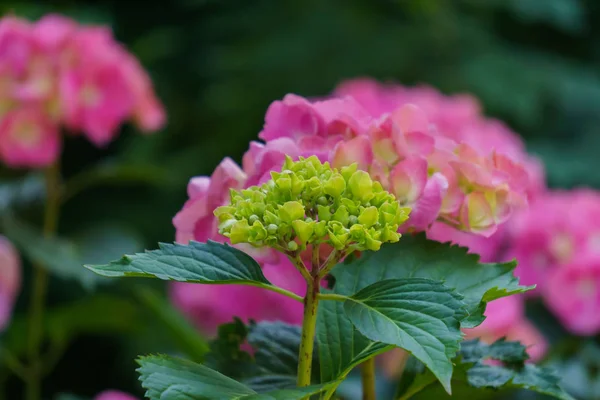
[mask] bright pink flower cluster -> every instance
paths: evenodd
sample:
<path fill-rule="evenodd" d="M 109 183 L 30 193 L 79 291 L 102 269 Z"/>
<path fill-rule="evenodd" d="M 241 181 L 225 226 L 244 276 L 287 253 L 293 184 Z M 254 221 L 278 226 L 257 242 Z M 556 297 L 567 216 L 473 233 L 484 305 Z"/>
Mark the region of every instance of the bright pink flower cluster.
<path fill-rule="evenodd" d="M 123 392 L 112 390 L 107 390 L 97 395 L 94 399 L 95 400 L 137 400 L 137 398 Z"/>
<path fill-rule="evenodd" d="M 508 257 L 515 258 L 520 262 L 517 271 L 523 284 L 537 284 L 535 294 L 541 295 L 547 305 L 557 316 L 566 328 L 575 334 L 588 335 L 600 333 L 600 193 L 584 189 L 567 192 L 549 192 L 532 203 L 531 208 L 515 217 L 511 226 Z"/>
<path fill-rule="evenodd" d="M 53 163 L 59 155 L 61 146 L 61 129 L 65 129 L 71 133 L 82 133 L 97 146 L 104 146 L 112 140 L 125 120 L 133 119 L 143 132 L 158 130 L 165 122 L 164 109 L 154 93 L 150 79 L 133 55 L 127 52 L 113 37 L 110 28 L 80 25 L 69 19 L 56 15 L 48 15 L 34 23 L 11 16 L 0 19 L 0 160 L 12 167 L 41 167 Z"/>
<path fill-rule="evenodd" d="M 10 321 L 14 305 L 21 287 L 21 262 L 17 251 L 8 239 L 0 235 L 0 332 L 4 330 Z"/>
<path fill-rule="evenodd" d="M 479 142 L 462 140 L 454 128 L 449 134 L 443 130 L 451 126 L 450 113 L 444 119 L 432 111 L 432 116 L 416 105 L 400 102 L 387 109 L 374 109 L 364 102 L 360 94 L 346 93 L 352 95 L 313 101 L 291 94 L 271 104 L 266 113 L 264 127 L 259 136 L 264 142 L 251 142 L 239 168 L 231 159 L 225 159 L 210 177 L 194 177 L 188 187 L 189 199 L 173 221 L 177 231 L 177 241 L 185 243 L 190 240 L 224 240 L 217 234 L 217 223 L 211 212 L 227 200 L 230 188 L 238 189 L 262 183 L 270 178 L 270 171 L 280 168 L 287 154 L 293 158 L 315 155 L 337 167 L 356 162 L 395 195 L 403 205 L 412 207 L 411 216 L 404 229 L 427 231 L 438 226 L 450 226 L 453 233 L 468 232 L 468 238 L 490 237 L 515 209 L 525 206 L 535 175 L 531 178 L 521 161 L 529 162 L 516 135 L 503 126 L 489 128 L 493 142 L 486 147 Z M 215 304 L 209 287 L 202 288 L 202 296 L 184 288 L 186 284 L 175 284 L 171 295 L 177 304 L 200 320 L 212 320 L 207 315 L 213 312 Z M 267 251 L 256 256 L 266 266 L 286 264 Z M 253 288 L 241 288 L 237 297 L 254 296 L 254 304 L 259 304 L 259 296 L 282 296 L 258 292 L 250 294 Z M 280 318 L 297 317 L 299 322 L 301 305 L 290 303 L 290 310 Z M 260 319 L 258 306 L 237 316 Z M 477 111 L 467 120 L 474 123 L 485 121 Z M 293 273 L 288 284 L 302 292 L 303 284 L 294 282 Z"/>

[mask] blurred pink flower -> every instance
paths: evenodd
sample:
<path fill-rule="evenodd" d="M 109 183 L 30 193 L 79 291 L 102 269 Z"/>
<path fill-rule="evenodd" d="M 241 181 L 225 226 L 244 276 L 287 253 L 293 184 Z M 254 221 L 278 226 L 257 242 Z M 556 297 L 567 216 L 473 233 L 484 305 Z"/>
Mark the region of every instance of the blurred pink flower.
<path fill-rule="evenodd" d="M 216 334 L 219 325 L 233 321 L 233 317 L 240 317 L 245 323 L 251 320 L 262 321 L 282 321 L 293 324 L 301 324 L 303 310 L 302 303 L 279 294 L 255 287 L 243 285 L 228 285 L 224 293 L 224 288 L 217 285 L 201 285 L 181 283 L 173 283 L 170 288 L 170 296 L 175 306 L 191 319 L 199 329 L 207 335 L 212 336 Z M 263 264 L 262 268 L 265 275 L 272 283 L 291 291 L 300 296 L 305 295 L 306 285 L 303 278 L 293 266 L 290 261 L 282 257 L 274 264 Z"/>
<path fill-rule="evenodd" d="M 571 264 L 579 257 L 589 259 L 593 256 L 600 256 L 600 194 L 590 190 L 578 189 L 571 191 L 550 191 L 540 196 L 533 202 L 528 210 L 517 214 L 510 224 L 509 244 L 506 257 L 515 258 L 519 261 L 517 272 L 523 284 L 537 284 L 539 290 L 544 288 L 546 281 L 555 270 Z"/>
<path fill-rule="evenodd" d="M 13 307 L 21 287 L 21 262 L 17 251 L 8 239 L 0 235 L 0 332 L 5 329 L 9 322 L 12 314 Z"/>
<path fill-rule="evenodd" d="M 579 257 L 567 265 L 556 269 L 549 275 L 547 283 L 543 290 L 543 299 L 550 309 L 570 332 L 580 335 L 594 335 L 600 332 L 600 258 L 596 256 L 591 258 Z"/>
<path fill-rule="evenodd" d="M 518 296 L 510 296 L 504 298 L 498 299 L 488 303 L 485 314 L 487 318 L 481 325 L 475 328 L 465 330 L 466 339 L 471 339 L 478 338 L 487 343 L 491 343 L 502 338 L 506 338 L 507 340 L 518 341 L 527 347 L 527 351 L 532 361 L 538 361 L 545 355 L 547 348 L 547 344 L 544 338 L 541 334 L 530 322 L 525 319 L 524 312 L 523 298 Z"/>
<path fill-rule="evenodd" d="M 136 59 L 115 41 L 110 30 L 106 27 L 82 26 L 67 18 L 59 15 L 50 14 L 33 23 L 11 16 L 0 19 L 0 125 L 20 114 L 36 110 L 37 115 L 32 123 L 44 129 L 37 129 L 41 136 L 37 143 L 58 143 L 58 133 L 64 128 L 74 133 L 82 133 L 98 146 L 104 146 L 115 137 L 121 124 L 130 119 L 134 120 L 142 131 L 148 132 L 160 129 L 165 122 L 165 111 L 153 91 L 151 81 Z M 20 154 L 10 154 L 0 151 L 0 156 L 5 163 L 14 167 L 42 167 L 53 163 L 59 155 L 59 147 L 52 145 L 37 157 L 30 151 L 27 158 Z M 10 152 L 20 147 L 11 142 L 11 135 L 3 135 L 0 147 Z"/>
<path fill-rule="evenodd" d="M 126 393 L 114 390 L 107 390 L 97 395 L 94 399 L 95 400 L 137 400 L 137 398 Z"/>
<path fill-rule="evenodd" d="M 61 145 L 58 129 L 48 118 L 45 114 L 38 109 L 32 108 L 20 108 L 8 112 L 0 121 L 0 156 L 6 164 L 12 167 L 23 167 L 27 166 L 42 167 L 51 163 L 59 156 Z"/>

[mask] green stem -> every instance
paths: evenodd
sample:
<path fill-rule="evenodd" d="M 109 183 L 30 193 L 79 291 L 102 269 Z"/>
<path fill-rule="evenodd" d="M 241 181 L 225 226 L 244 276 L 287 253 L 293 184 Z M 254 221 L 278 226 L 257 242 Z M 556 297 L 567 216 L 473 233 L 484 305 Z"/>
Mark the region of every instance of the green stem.
<path fill-rule="evenodd" d="M 271 286 L 258 286 L 266 289 L 280 294 L 297 301 L 302 302 L 304 301 L 302 297 L 297 295 L 294 293 L 277 286 L 273 285 Z"/>
<path fill-rule="evenodd" d="M 344 301 L 348 300 L 348 297 L 343 295 L 336 294 L 330 293 L 319 293 L 318 296 L 319 300 L 328 300 L 344 302 Z"/>
<path fill-rule="evenodd" d="M 362 363 L 361 368 L 361 377 L 363 393 L 363 400 L 376 400 L 375 373 L 375 358 L 373 357 Z"/>
<path fill-rule="evenodd" d="M 293 256 L 288 256 L 289 259 L 304 278 L 309 285 L 311 281 L 312 283 L 313 278 L 302 260 L 299 256 L 291 257 Z"/>
<path fill-rule="evenodd" d="M 40 357 L 40 349 L 43 336 L 43 321 L 48 279 L 48 275 L 44 266 L 34 262 L 33 267 L 33 284 L 29 315 L 29 322 L 28 353 L 30 361 L 30 368 L 27 381 L 26 399 L 31 400 L 37 400 L 41 398 L 41 393 L 42 367 Z M 44 216 L 43 231 L 45 237 L 49 237 L 54 236 L 57 226 L 60 204 L 60 173 L 58 164 L 54 164 L 45 171 L 46 196 L 46 204 Z"/>
<path fill-rule="evenodd" d="M 308 281 L 306 295 L 304 299 L 304 310 L 301 339 L 299 351 L 299 360 L 297 380 L 297 385 L 301 387 L 310 385 L 311 381 L 312 363 L 314 347 L 314 340 L 316 329 L 318 302 L 318 297 L 320 286 L 320 281 L 316 275 L 312 281 Z M 313 268 L 315 276 L 319 268 Z"/>

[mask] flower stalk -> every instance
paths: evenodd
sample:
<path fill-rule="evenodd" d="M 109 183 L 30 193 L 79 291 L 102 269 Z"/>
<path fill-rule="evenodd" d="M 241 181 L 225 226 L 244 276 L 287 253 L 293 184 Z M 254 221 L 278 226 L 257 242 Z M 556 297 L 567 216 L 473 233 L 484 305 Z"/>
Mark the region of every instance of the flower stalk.
<path fill-rule="evenodd" d="M 362 363 L 361 368 L 361 377 L 363 393 L 363 400 L 376 400 L 375 369 L 375 361 L 374 357 L 373 357 Z"/>
<path fill-rule="evenodd" d="M 34 273 L 29 315 L 28 352 L 30 363 L 27 374 L 26 391 L 26 400 L 37 400 L 41 398 L 41 381 L 43 377 L 43 367 L 40 356 L 41 344 L 43 336 L 43 320 L 48 282 L 48 276 L 45 266 L 35 263 L 33 265 Z M 52 237 L 56 231 L 60 208 L 60 172 L 59 165 L 55 163 L 45 171 L 46 196 L 46 203 L 44 215 L 43 231 L 44 237 Z"/>

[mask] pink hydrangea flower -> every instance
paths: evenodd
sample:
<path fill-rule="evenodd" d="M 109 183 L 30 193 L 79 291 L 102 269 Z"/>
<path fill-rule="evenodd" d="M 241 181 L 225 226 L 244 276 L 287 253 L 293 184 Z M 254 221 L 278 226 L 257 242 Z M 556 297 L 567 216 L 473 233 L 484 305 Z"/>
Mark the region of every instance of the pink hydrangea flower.
<path fill-rule="evenodd" d="M 369 104 L 349 96 L 312 101 L 296 95 L 287 95 L 282 100 L 273 102 L 266 112 L 264 129 L 258 135 L 266 143 L 252 142 L 242 161 L 242 169 L 229 160 L 224 161 L 211 177 L 195 177 L 188 188 L 189 199 L 174 219 L 177 241 L 186 242 L 191 239 L 202 241 L 209 239 L 224 241 L 217 234 L 217 225 L 212 210 L 226 201 L 229 188 L 241 188 L 262 183 L 269 179 L 271 171 L 280 169 L 287 155 L 292 157 L 317 155 L 322 161 L 329 161 L 336 168 L 355 162 L 396 195 L 401 204 L 412 207 L 411 217 L 403 229 L 414 231 L 428 231 L 437 225 L 448 224 L 452 227 L 439 234 L 453 241 L 459 240 L 468 245 L 477 243 L 481 236 L 490 236 L 512 215 L 513 211 L 526 203 L 530 186 L 528 174 L 514 154 L 497 152 L 494 148 L 476 148 L 461 141 L 458 134 L 468 121 L 481 119 L 478 106 L 467 97 L 461 98 L 451 112 L 444 111 L 434 92 L 429 91 L 423 108 L 396 99 L 396 90 L 379 97 L 380 93 L 374 93 Z M 213 288 L 207 287 L 197 293 L 182 284 L 174 284 L 174 301 L 188 313 L 208 321 L 206 303 L 215 302 Z M 265 268 L 277 264 L 272 252 L 257 254 L 251 250 Z M 261 296 L 254 289 L 240 287 L 237 296 Z M 518 148 L 518 138 L 511 137 L 505 141 L 508 149 Z M 201 311 L 194 311 L 193 302 L 184 302 L 183 297 L 191 299 L 197 296 Z M 472 236 L 452 237 L 450 233 L 463 231 L 480 236 Z M 503 129 L 494 128 L 499 140 L 502 144 Z M 458 120 L 452 120 L 454 113 L 462 115 Z M 251 315 L 254 311 L 243 311 L 242 316 Z M 499 241 L 493 240 L 495 249 Z M 436 126 L 438 121 L 444 128 Z"/>
<path fill-rule="evenodd" d="M 104 146 L 115 138 L 121 124 L 128 120 L 134 120 L 142 131 L 147 132 L 158 130 L 164 125 L 166 119 L 163 107 L 153 92 L 151 81 L 136 59 L 114 40 L 110 28 L 82 26 L 65 17 L 50 14 L 33 23 L 11 16 L 0 19 L 0 125 L 4 126 L 0 141 L 0 159 L 12 167 L 42 167 L 53 163 L 59 155 L 59 132 L 65 128 L 70 133 L 82 133 L 98 146 Z M 35 128 L 20 128 L 23 115 L 29 115 Z"/>
<path fill-rule="evenodd" d="M 519 262 L 517 272 L 523 284 L 537 284 L 539 289 L 543 289 L 549 276 L 556 270 L 572 263 L 576 257 L 587 257 L 600 255 L 600 194 L 591 190 L 580 189 L 568 192 L 554 191 L 548 192 L 535 200 L 527 211 L 520 213 L 510 222 L 510 237 L 507 256 L 511 258 L 516 258 Z"/>
<path fill-rule="evenodd" d="M 8 324 L 12 313 L 13 307 L 21 287 L 21 264 L 19 256 L 13 245 L 4 237 L 0 236 L 0 333 Z"/>
<path fill-rule="evenodd" d="M 137 398 L 126 393 L 114 390 L 107 390 L 97 395 L 94 399 L 95 400 L 137 400 Z"/>
<path fill-rule="evenodd" d="M 188 185 L 188 193 L 189 199 L 184 205 L 183 209 L 174 217 L 173 222 L 176 229 L 176 242 L 186 243 L 192 240 L 205 242 L 209 239 L 218 240 L 217 221 L 213 214 L 215 208 L 224 204 L 229 197 L 229 190 L 243 188 L 248 178 L 232 159 L 226 158 L 218 166 L 211 177 L 197 177 L 192 179 Z"/>
<path fill-rule="evenodd" d="M 6 164 L 12 167 L 42 167 L 51 163 L 59 156 L 61 145 L 58 129 L 41 110 L 34 108 L 20 108 L 8 112 L 0 121 L 0 156 Z"/>
<path fill-rule="evenodd" d="M 594 335 L 600 332 L 600 258 L 596 256 L 590 258 L 586 257 L 579 257 L 569 264 L 556 269 L 551 273 L 543 290 L 543 299 L 550 309 L 570 332 L 580 335 Z"/>
<path fill-rule="evenodd" d="M 491 343 L 502 338 L 506 338 L 507 340 L 518 341 L 527 347 L 527 351 L 532 361 L 538 361 L 545 355 L 547 348 L 547 344 L 544 338 L 538 330 L 530 322 L 525 319 L 523 299 L 517 296 L 510 296 L 504 298 L 498 299 L 488 303 L 485 313 L 487 317 L 485 321 L 479 326 L 475 328 L 465 330 L 467 340 L 468 339 L 478 338 L 487 343 Z"/>

